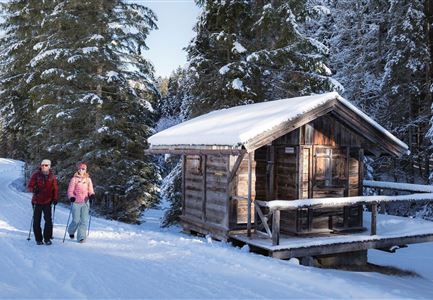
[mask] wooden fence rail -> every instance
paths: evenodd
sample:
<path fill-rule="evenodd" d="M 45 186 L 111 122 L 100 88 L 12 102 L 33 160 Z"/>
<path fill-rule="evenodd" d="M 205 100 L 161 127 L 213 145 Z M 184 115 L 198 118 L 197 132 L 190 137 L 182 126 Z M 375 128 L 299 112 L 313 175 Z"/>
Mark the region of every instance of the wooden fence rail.
<path fill-rule="evenodd" d="M 279 245 L 280 225 L 280 211 L 285 211 L 296 210 L 304 208 L 310 208 L 315 209 L 329 207 L 341 207 L 355 205 L 371 205 L 371 235 L 376 235 L 377 227 L 377 204 L 384 202 L 419 202 L 417 201 L 429 202 L 433 201 L 433 193 L 415 193 L 417 194 L 388 196 L 362 196 L 352 197 L 330 198 L 317 198 L 309 199 L 287 200 L 275 200 L 269 201 L 255 200 L 255 207 L 259 217 L 266 231 L 268 237 L 272 239 L 273 245 Z M 272 214 L 272 230 L 266 225 Z M 262 210 L 264 208 L 270 211 L 266 217 Z"/>

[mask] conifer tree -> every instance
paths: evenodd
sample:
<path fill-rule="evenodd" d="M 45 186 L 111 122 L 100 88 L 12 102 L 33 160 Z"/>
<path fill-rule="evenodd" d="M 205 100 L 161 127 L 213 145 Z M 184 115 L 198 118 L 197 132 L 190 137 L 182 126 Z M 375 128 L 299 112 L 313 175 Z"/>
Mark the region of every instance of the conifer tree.
<path fill-rule="evenodd" d="M 194 98 L 191 109 L 193 116 L 216 109 L 249 103 L 334 90 L 337 88 L 330 78 L 331 73 L 327 65 L 326 57 L 328 49 L 323 44 L 307 35 L 303 27 L 307 13 L 306 1 L 250 1 L 233 0 L 229 1 L 196 1 L 203 6 L 203 12 L 196 26 L 197 35 L 188 48 L 190 68 L 194 75 L 192 93 Z"/>
<path fill-rule="evenodd" d="M 38 76 L 29 65 L 30 60 L 36 52 L 35 46 L 42 37 L 41 26 L 53 5 L 53 1 L 19 0 L 12 0 L 1 4 L 0 9 L 3 17 L 0 25 L 0 29 L 3 33 L 0 39 L 0 116 L 2 123 L 0 134 L 0 153 L 4 156 L 20 159 L 26 159 L 30 153 L 27 144 L 28 137 L 32 135 L 30 128 L 34 118 L 34 100 L 30 96 L 29 91 L 32 86 L 31 81 Z"/>
<path fill-rule="evenodd" d="M 98 200 L 105 194 L 118 196 L 117 200 L 108 211 L 99 206 L 100 211 L 114 218 L 129 222 L 137 222 L 143 209 L 152 205 L 156 200 L 156 185 L 158 178 L 154 163 L 143 151 L 147 146 L 147 137 L 152 134 L 155 116 L 152 106 L 156 103 L 158 93 L 154 85 L 153 68 L 149 62 L 143 58 L 143 52 L 147 47 L 145 42 L 149 31 L 156 28 L 156 18 L 152 11 L 141 5 L 128 3 L 120 0 L 53 0 L 53 6 L 43 21 L 38 23 L 40 27 L 37 42 L 32 48 L 37 52 L 26 62 L 35 75 L 28 80 L 30 87 L 28 91 L 33 104 L 34 115 L 31 130 L 33 134 L 29 139 L 30 159 L 36 166 L 41 158 L 50 157 L 58 173 L 59 180 L 63 191 L 75 169 L 75 163 L 82 161 L 87 162 L 96 188 Z"/>
<path fill-rule="evenodd" d="M 387 106 L 386 121 L 383 121 L 395 134 L 409 145 L 412 154 L 398 161 L 400 166 L 394 170 L 395 176 L 404 178 L 410 182 L 415 181 L 414 165 L 424 165 L 424 158 L 429 156 L 429 140 L 424 138 L 427 131 L 430 117 L 431 93 L 427 76 L 429 66 L 431 62 L 425 29 L 426 17 L 424 10 L 425 1 L 419 0 L 415 1 L 390 1 L 389 14 L 389 28 L 386 40 L 388 48 L 384 56 L 385 64 L 384 73 L 382 79 L 382 86 L 383 96 Z M 426 173 L 421 175 L 426 177 Z"/>

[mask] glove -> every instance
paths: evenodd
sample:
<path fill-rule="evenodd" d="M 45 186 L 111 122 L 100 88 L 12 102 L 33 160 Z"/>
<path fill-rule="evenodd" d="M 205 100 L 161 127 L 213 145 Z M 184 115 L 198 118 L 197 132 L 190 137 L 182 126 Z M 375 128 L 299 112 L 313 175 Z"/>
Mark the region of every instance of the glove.
<path fill-rule="evenodd" d="M 71 203 L 75 202 L 76 198 L 75 197 L 71 197 L 70 200 Z"/>
<path fill-rule="evenodd" d="M 36 196 L 39 192 L 39 189 L 37 185 L 36 184 L 33 188 L 33 192 Z"/>
<path fill-rule="evenodd" d="M 96 198 L 95 195 L 96 194 L 93 194 L 89 196 L 89 200 L 90 204 L 92 204 Z"/>
<path fill-rule="evenodd" d="M 59 201 L 53 200 L 51 201 L 51 205 L 52 205 L 56 206 L 58 202 Z"/>

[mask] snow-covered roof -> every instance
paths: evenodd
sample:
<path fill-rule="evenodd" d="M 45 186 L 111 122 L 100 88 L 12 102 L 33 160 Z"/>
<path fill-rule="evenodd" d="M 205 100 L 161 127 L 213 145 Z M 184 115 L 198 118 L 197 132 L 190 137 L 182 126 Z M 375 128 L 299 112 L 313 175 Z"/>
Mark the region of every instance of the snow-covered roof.
<path fill-rule="evenodd" d="M 387 137 L 400 147 L 407 150 L 408 146 L 393 135 L 368 116 L 335 92 L 317 95 L 298 97 L 259 103 L 239 106 L 214 111 L 187 121 L 155 134 L 148 139 L 152 147 L 158 146 L 183 145 L 214 145 L 227 146 L 233 148 L 238 148 L 259 135 L 265 133 L 282 124 L 295 119 L 303 115 L 332 101 L 337 101 L 352 111 Z"/>

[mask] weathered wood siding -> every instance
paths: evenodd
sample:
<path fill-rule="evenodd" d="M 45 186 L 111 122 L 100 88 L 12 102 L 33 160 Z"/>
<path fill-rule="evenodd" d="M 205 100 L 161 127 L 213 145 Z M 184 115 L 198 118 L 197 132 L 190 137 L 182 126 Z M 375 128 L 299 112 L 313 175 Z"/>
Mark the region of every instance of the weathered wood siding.
<path fill-rule="evenodd" d="M 203 207 L 203 170 L 204 166 L 202 157 L 198 155 L 187 155 L 185 158 L 185 189 L 184 193 L 185 197 L 184 201 L 185 205 L 184 211 L 184 215 L 188 217 L 193 219 L 202 220 L 203 214 L 202 205 Z"/>
<path fill-rule="evenodd" d="M 286 199 L 288 200 L 297 199 L 296 181 L 297 181 L 297 147 L 291 146 L 276 146 L 275 149 L 276 153 L 275 168 L 275 199 Z"/>
<path fill-rule="evenodd" d="M 325 115 L 301 127 L 299 133 L 293 132 L 274 141 L 276 149 L 275 198 L 291 200 L 292 199 L 355 196 L 362 194 L 362 159 L 363 153 L 361 147 L 363 138 L 330 115 Z M 282 232 L 296 232 L 296 233 L 325 231 L 329 229 L 355 227 L 360 227 L 362 223 L 362 212 L 359 206 L 352 207 L 319 209 L 314 210 L 304 209 L 294 212 L 281 212 L 281 225 Z M 295 147 L 300 146 L 291 157 L 283 152 L 294 152 L 288 147 Z M 300 144 L 287 144 L 297 142 L 297 136 Z"/>
<path fill-rule="evenodd" d="M 207 162 L 206 173 L 206 203 L 205 207 L 206 215 L 206 222 L 208 222 L 224 226 L 228 216 L 228 207 L 227 203 L 228 199 L 227 192 L 227 185 L 229 161 L 229 155 L 207 155 L 206 164 Z"/>
<path fill-rule="evenodd" d="M 230 229 L 244 228 L 247 222 L 248 206 L 248 155 L 245 155 L 233 179 L 232 187 L 230 195 L 231 196 L 230 207 Z M 257 191 L 262 192 L 266 190 L 262 186 L 267 173 L 263 173 L 263 154 L 261 149 L 252 154 L 252 178 L 251 187 L 252 185 L 251 196 L 252 200 L 251 211 L 252 223 L 254 223 L 254 200 L 256 199 Z M 231 158 L 230 169 L 233 167 L 235 160 Z M 257 181 L 257 175 L 258 173 L 260 181 Z M 256 157 L 260 157 L 256 162 Z M 257 170 L 260 170 L 259 174 Z"/>
<path fill-rule="evenodd" d="M 337 120 L 329 114 L 314 120 L 301 128 L 301 144 L 306 145 L 310 144 L 315 145 L 322 145 L 344 147 L 360 147 L 363 139 L 362 137 Z"/>
<path fill-rule="evenodd" d="M 229 163 L 229 155 L 187 155 L 185 158 L 185 188 L 184 193 L 185 197 L 183 214 L 191 220 L 195 220 L 200 221 L 200 224 L 205 223 L 218 225 L 223 227 L 227 227 L 228 209 L 227 183 Z"/>

